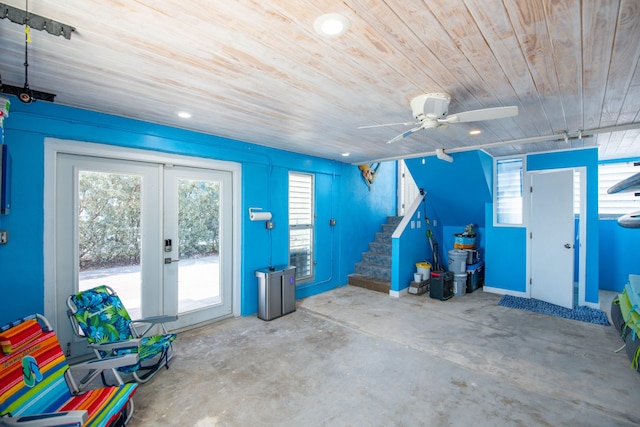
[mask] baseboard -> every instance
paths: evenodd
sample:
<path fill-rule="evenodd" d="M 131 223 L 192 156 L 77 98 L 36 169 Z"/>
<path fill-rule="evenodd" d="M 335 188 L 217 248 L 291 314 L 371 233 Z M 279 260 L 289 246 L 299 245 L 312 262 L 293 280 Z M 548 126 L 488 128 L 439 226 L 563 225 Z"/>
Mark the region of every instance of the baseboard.
<path fill-rule="evenodd" d="M 390 290 L 389 292 L 389 296 L 395 298 L 399 298 L 403 296 L 408 295 L 408 287 L 398 291 Z"/>
<path fill-rule="evenodd" d="M 525 292 L 515 291 L 502 288 L 491 287 L 489 286 L 484 285 L 482 288 L 484 293 L 485 292 L 503 295 L 508 295 L 520 297 L 527 298 L 530 296 Z"/>
<path fill-rule="evenodd" d="M 580 305 L 588 306 L 587 307 L 600 310 L 601 309 L 600 304 L 601 303 L 584 302 L 584 303 Z"/>

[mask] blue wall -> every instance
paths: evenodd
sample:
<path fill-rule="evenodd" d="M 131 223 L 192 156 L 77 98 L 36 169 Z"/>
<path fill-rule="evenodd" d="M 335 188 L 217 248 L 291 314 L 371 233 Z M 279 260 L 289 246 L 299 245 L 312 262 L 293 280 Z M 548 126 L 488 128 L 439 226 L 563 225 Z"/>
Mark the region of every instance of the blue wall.
<path fill-rule="evenodd" d="M 5 302 L 0 313 L 0 324 L 31 313 L 44 311 L 43 199 L 44 177 L 44 138 L 49 137 L 91 142 L 236 162 L 242 165 L 241 211 L 251 206 L 267 207 L 273 212 L 276 226 L 272 231 L 266 230 L 263 222 L 250 222 L 243 213 L 241 229 L 241 311 L 244 316 L 257 313 L 257 282 L 253 271 L 267 266 L 287 263 L 288 241 L 287 217 L 288 171 L 313 172 L 316 177 L 317 244 L 316 249 L 317 274 L 315 282 L 301 285 L 296 295 L 300 298 L 347 284 L 347 278 L 386 216 L 395 214 L 396 198 L 396 163 L 382 164 L 371 192 L 363 182 L 357 167 L 339 162 L 307 156 L 213 136 L 39 101 L 32 104 L 23 104 L 11 96 L 11 115 L 5 122 L 5 142 L 8 146 L 13 160 L 12 187 L 12 212 L 0 217 L 0 229 L 9 230 L 9 244 L 0 246 L 0 292 Z M 329 218 L 336 218 L 336 227 L 329 227 Z"/>
<path fill-rule="evenodd" d="M 516 294 L 526 292 L 526 227 L 493 227 L 492 177 L 493 159 L 482 151 L 454 153 L 454 163 L 447 163 L 432 157 L 424 159 L 413 159 L 406 162 L 418 186 L 427 191 L 427 205 L 435 212 L 429 214 L 438 219 L 437 235 L 441 246 L 442 261 L 446 267 L 447 251 L 453 247 L 454 234 L 462 232 L 465 225 L 471 223 L 476 226 L 481 256 L 486 260 L 485 285 Z M 526 161 L 527 171 L 577 167 L 587 167 L 587 210 L 589 219 L 587 225 L 586 281 L 585 300 L 590 303 L 598 303 L 599 265 L 599 241 L 597 208 L 597 149 L 588 149 L 528 155 Z"/>
<path fill-rule="evenodd" d="M 485 285 L 494 288 L 501 289 L 508 293 L 526 293 L 526 227 L 493 227 L 493 203 L 486 203 L 487 226 L 485 231 L 486 235 L 485 258 Z"/>
<path fill-rule="evenodd" d="M 422 158 L 410 159 L 405 162 L 418 186 L 426 191 L 426 198 L 427 206 L 433 209 L 440 225 L 455 226 L 463 226 L 459 232 L 463 231 L 465 225 L 472 223 L 477 227 L 485 227 L 484 207 L 486 202 L 491 202 L 492 188 L 492 170 L 493 158 L 481 150 L 453 154 L 454 162 L 450 163 L 433 157 L 424 158 L 424 165 Z"/>
<path fill-rule="evenodd" d="M 598 210 L 598 148 L 587 149 L 528 155 L 526 161 L 528 171 L 578 167 L 585 166 L 587 170 L 587 212 L 586 235 L 587 240 L 586 255 L 586 269 L 585 302 L 597 304 L 599 300 L 598 292 L 599 286 L 599 256 L 600 252 L 599 239 Z"/>
<path fill-rule="evenodd" d="M 402 228 L 401 235 L 392 239 L 392 264 L 391 291 L 396 292 L 408 288 L 413 279 L 413 275 L 416 271 L 416 263 L 427 260 L 432 264 L 432 252 L 429 246 L 427 235 L 428 226 L 425 219 L 427 210 L 424 197 L 414 212 L 410 212 L 407 206 L 405 210 L 405 217 L 396 230 L 397 233 Z M 407 214 L 411 216 L 407 220 Z"/>
<path fill-rule="evenodd" d="M 440 260 L 441 266 L 446 270 L 448 261 L 448 251 L 454 248 L 455 234 L 462 233 L 466 225 L 474 224 L 477 239 L 476 244 L 482 255 L 485 244 L 485 204 L 492 201 L 492 176 L 493 158 L 481 150 L 453 154 L 454 161 L 450 163 L 433 157 L 421 158 L 406 160 L 405 162 L 418 186 L 426 191 L 426 203 L 427 215 L 432 221 L 436 219 L 437 225 L 433 227 L 436 240 L 439 244 Z M 431 256 L 430 249 L 427 256 Z"/>
<path fill-rule="evenodd" d="M 628 274 L 640 274 L 640 253 L 637 249 L 640 236 L 640 229 L 634 229 L 624 228 L 619 225 L 615 219 L 601 219 L 599 223 L 600 247 L 600 260 L 599 281 L 600 289 L 621 292 L 628 280 Z"/>

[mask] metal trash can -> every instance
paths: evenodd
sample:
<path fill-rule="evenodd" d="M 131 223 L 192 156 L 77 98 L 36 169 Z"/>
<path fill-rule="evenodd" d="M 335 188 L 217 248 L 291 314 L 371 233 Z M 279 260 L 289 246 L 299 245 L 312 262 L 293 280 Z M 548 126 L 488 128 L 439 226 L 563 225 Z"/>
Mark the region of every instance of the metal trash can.
<path fill-rule="evenodd" d="M 295 311 L 295 302 L 296 298 L 295 291 L 296 286 L 295 277 L 295 266 L 287 266 L 285 265 L 256 270 L 255 274 L 258 279 L 259 304 L 258 309 L 258 318 L 268 321 Z"/>

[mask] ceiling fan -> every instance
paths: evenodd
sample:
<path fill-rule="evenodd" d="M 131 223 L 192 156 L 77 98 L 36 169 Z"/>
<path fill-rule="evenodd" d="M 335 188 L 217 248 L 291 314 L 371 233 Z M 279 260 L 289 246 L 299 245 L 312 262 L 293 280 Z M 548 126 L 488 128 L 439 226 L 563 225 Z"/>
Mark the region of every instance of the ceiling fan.
<path fill-rule="evenodd" d="M 448 108 L 451 98 L 448 94 L 442 93 L 426 93 L 418 96 L 412 99 L 410 103 L 415 122 L 406 122 L 364 126 L 357 128 L 361 129 L 385 126 L 389 126 L 400 125 L 409 126 L 413 125 L 413 128 L 396 136 L 386 143 L 393 143 L 405 138 L 422 129 L 440 129 L 445 128 L 450 124 L 498 119 L 510 117 L 514 116 L 518 114 L 518 106 L 497 107 L 473 110 L 450 115 L 448 115 Z"/>

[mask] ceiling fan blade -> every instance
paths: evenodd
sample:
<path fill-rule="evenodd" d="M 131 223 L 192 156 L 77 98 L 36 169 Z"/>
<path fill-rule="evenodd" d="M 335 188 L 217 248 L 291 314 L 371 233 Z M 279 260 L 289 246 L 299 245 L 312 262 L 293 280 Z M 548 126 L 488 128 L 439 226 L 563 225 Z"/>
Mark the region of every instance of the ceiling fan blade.
<path fill-rule="evenodd" d="M 406 126 L 415 125 L 419 123 L 413 122 L 401 122 L 397 123 L 393 123 L 383 124 L 373 125 L 361 126 L 356 129 L 363 129 L 380 127 L 391 126 L 401 125 Z"/>
<path fill-rule="evenodd" d="M 423 125 L 421 123 L 420 126 L 418 126 L 409 130 L 404 132 L 404 133 L 398 135 L 392 139 L 387 142 L 389 144 L 396 142 L 407 137 L 421 129 L 422 129 Z"/>
<path fill-rule="evenodd" d="M 480 121 L 498 119 L 516 116 L 518 113 L 518 106 L 508 106 L 506 107 L 498 107 L 474 110 L 454 114 L 438 121 L 442 123 L 458 123 Z"/>

